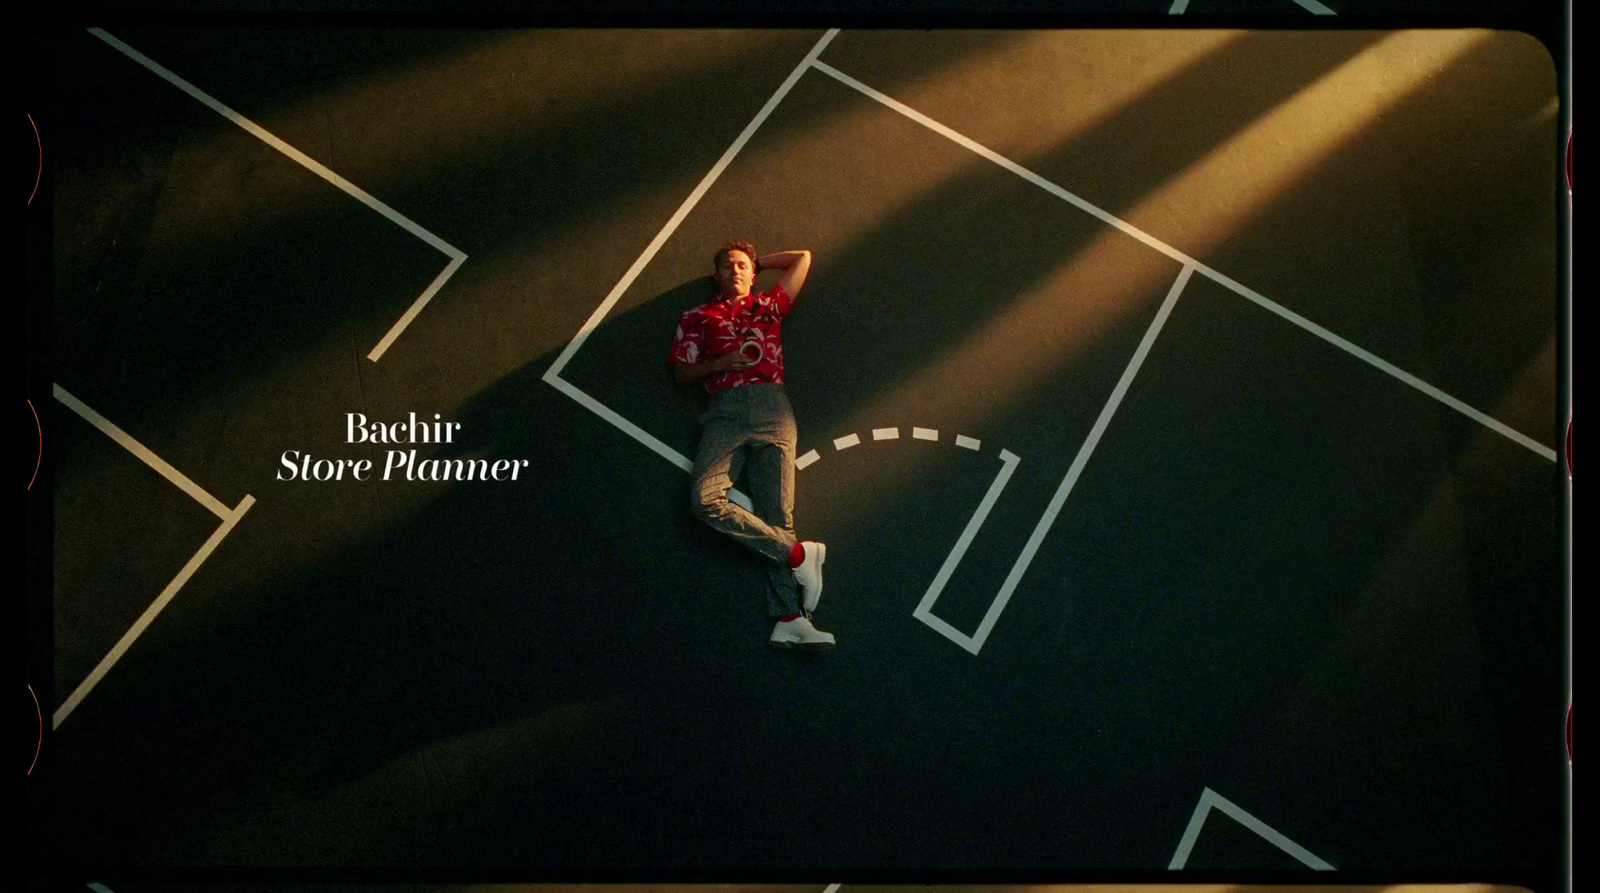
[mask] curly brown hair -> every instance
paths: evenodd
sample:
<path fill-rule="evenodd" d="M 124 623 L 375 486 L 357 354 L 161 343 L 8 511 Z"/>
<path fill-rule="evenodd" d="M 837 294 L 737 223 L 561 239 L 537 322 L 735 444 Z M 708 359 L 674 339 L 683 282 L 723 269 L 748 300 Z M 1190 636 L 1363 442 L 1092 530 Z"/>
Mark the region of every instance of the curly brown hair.
<path fill-rule="evenodd" d="M 718 269 L 728 252 L 735 250 L 744 252 L 751 260 L 753 266 L 758 266 L 758 256 L 754 245 L 746 240 L 738 239 L 730 239 L 714 254 L 713 265 L 714 271 Z"/>

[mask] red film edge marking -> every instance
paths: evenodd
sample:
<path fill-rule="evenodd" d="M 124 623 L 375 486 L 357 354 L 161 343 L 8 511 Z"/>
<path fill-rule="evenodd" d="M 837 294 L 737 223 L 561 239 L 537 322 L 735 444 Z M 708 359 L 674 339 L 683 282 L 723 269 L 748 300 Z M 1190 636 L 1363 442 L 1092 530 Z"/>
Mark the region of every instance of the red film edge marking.
<path fill-rule="evenodd" d="M 34 403 L 30 399 L 26 406 L 34 415 L 34 426 L 38 431 L 38 454 L 34 459 L 34 476 L 27 480 L 27 489 L 32 490 L 35 480 L 38 480 L 38 464 L 45 460 L 45 427 L 38 423 L 38 411 L 34 407 Z"/>
<path fill-rule="evenodd" d="M 36 137 L 36 144 L 38 148 L 38 165 L 36 173 L 36 181 L 28 199 L 27 205 L 31 206 L 31 201 L 35 196 L 39 185 L 42 179 L 42 140 L 39 134 L 36 123 L 31 117 L 31 114 L 27 114 L 28 119 Z"/>
<path fill-rule="evenodd" d="M 38 756 L 42 747 L 42 714 L 36 694 L 29 683 L 28 688 L 30 695 L 33 699 L 36 709 L 36 714 L 38 718 L 39 734 L 39 739 L 33 761 L 30 765 L 27 774 L 31 776 L 32 769 L 36 766 Z"/>

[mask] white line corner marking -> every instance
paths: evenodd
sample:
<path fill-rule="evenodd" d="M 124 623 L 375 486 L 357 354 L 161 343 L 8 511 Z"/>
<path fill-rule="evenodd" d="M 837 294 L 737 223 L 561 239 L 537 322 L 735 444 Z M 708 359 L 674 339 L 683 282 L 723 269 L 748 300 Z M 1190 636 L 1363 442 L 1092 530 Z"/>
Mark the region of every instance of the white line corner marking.
<path fill-rule="evenodd" d="M 1310 12 L 1319 15 L 1337 15 L 1335 11 L 1316 0 L 1292 0 L 1298 5 Z M 1187 8 L 1189 0 L 1175 0 L 1169 10 L 1169 14 L 1183 14 Z"/>
<path fill-rule="evenodd" d="M 943 620 L 932 615 L 932 608 L 1013 474 L 1021 458 L 1005 449 L 1000 449 L 1001 468 L 964 528 L 921 601 L 913 612 L 914 617 L 976 656 L 1005 602 L 997 597 L 991 605 L 976 636 L 966 636 Z M 858 434 L 852 433 L 832 440 L 836 450 L 845 450 L 863 442 Z M 899 427 L 871 429 L 874 441 L 899 440 Z M 795 460 L 796 469 L 804 469 L 821 459 L 818 450 L 812 449 Z M 964 436 L 957 436 L 956 445 L 975 451 L 979 449 L 979 440 Z M 913 427 L 914 436 L 926 440 L 937 440 L 935 431 Z M 926 432 L 927 436 L 914 432 Z"/>
<path fill-rule="evenodd" d="M 806 70 L 815 69 L 982 156 L 1180 263 L 1183 269 L 1093 429 L 1019 557 L 979 630 L 963 645 L 976 654 L 1055 519 L 1177 297 L 1195 271 L 1342 350 L 1353 355 L 1553 462 L 1556 452 L 1341 337 L 1282 306 L 1052 182 L 819 60 L 818 55 L 839 31 L 835 28 L 824 34 L 711 169 L 593 313 L 543 376 L 544 380 L 680 468 L 691 469 L 689 459 L 560 377 L 561 371 L 656 253 Z M 913 428 L 913 439 L 937 440 L 936 430 Z M 967 446 L 958 435 L 957 446 Z"/>
<path fill-rule="evenodd" d="M 1000 452 L 1001 468 L 926 592 L 913 612 L 913 616 L 972 654 L 977 654 L 1004 605 L 1004 600 L 998 596 L 991 604 L 980 624 L 978 632 L 971 636 L 964 634 L 931 613 L 934 604 L 1014 472 L 1020 457 L 1002 448 Z"/>
<path fill-rule="evenodd" d="M 1060 485 L 1044 512 L 975 632 L 968 637 L 929 613 L 954 564 L 949 558 L 915 612 L 915 616 L 974 655 L 978 654 L 1034 557 L 1111 420 L 1193 272 L 1193 267 L 1185 266 L 1180 272 L 1138 346 Z M 1007 467 L 986 496 L 981 512 L 986 514 L 1010 473 Z M 957 547 L 963 553 L 971 537 L 965 532 Z M 969 523 L 969 533 L 976 535 L 977 525 Z M 959 553 L 953 549 L 952 558 L 959 562 Z M 1012 455 L 1002 450 L 1002 458 Z"/>
<path fill-rule="evenodd" d="M 714 165 L 581 327 L 572 340 L 542 376 L 543 380 L 682 470 L 692 471 L 693 463 L 688 458 L 561 377 L 563 369 L 620 298 L 752 136 L 840 29 L 834 28 L 824 34 Z M 751 505 L 747 496 L 736 490 L 730 490 L 730 499 L 747 508 Z"/>
<path fill-rule="evenodd" d="M 1204 788 L 1189 822 L 1169 865 L 1169 870 L 1184 869 L 1206 819 L 1214 807 L 1276 847 L 1312 869 L 1324 871 L 1336 870 L 1334 866 L 1318 857 L 1225 798 L 1208 788 Z"/>
<path fill-rule="evenodd" d="M 235 124 L 450 258 L 449 262 L 368 354 L 368 359 L 376 363 L 467 258 L 466 254 L 284 141 L 102 29 L 90 27 L 89 32 Z"/>
<path fill-rule="evenodd" d="M 64 720 L 109 671 L 231 531 L 255 502 L 255 498 L 247 493 L 236 506 L 230 509 L 125 432 L 85 405 L 56 383 L 52 388 L 55 398 L 129 451 L 221 519 L 220 525 L 90 673 L 53 713 L 52 728 L 58 728 Z"/>
<path fill-rule="evenodd" d="M 843 84 L 981 156 L 1143 243 L 1332 345 L 1352 355 L 1534 452 L 1552 462 L 1558 461 L 1555 451 L 1385 360 L 1273 301 L 1036 173 L 892 98 L 818 60 L 812 66 Z"/>

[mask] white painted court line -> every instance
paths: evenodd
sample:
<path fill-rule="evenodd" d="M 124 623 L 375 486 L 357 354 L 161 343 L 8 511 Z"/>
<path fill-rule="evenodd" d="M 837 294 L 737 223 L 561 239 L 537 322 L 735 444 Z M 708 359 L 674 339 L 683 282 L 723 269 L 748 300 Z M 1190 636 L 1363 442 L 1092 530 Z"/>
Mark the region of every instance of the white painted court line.
<path fill-rule="evenodd" d="M 367 357 L 375 363 L 463 262 L 467 255 L 318 162 L 102 29 L 89 28 L 90 33 L 315 174 L 449 257 L 451 261 L 433 282 L 412 304 Z"/>
<path fill-rule="evenodd" d="M 426 305 L 463 263 L 466 259 L 466 255 L 463 253 L 452 256 L 450 261 L 424 291 L 402 315 L 368 355 L 368 360 L 377 362 L 399 336 L 410 324 Z"/>
<path fill-rule="evenodd" d="M 1078 455 L 1022 551 L 975 635 L 967 637 L 931 615 L 918 618 L 977 654 L 1051 526 L 1187 281 L 1196 271 L 1268 309 L 1288 321 L 1388 373 L 1554 461 L 1555 453 L 1306 319 L 1274 303 L 1217 271 L 1012 161 L 818 60 L 817 56 L 839 29 L 829 30 L 730 147 L 590 317 L 543 378 L 657 453 L 684 467 L 687 459 L 558 377 L 561 370 L 700 198 L 807 68 L 816 69 L 997 164 L 1184 265 L 1175 282 Z M 937 440 L 937 431 L 913 427 L 913 438 Z M 836 451 L 860 442 L 855 434 L 834 441 Z M 976 449 L 978 441 L 958 435 L 956 444 Z"/>
<path fill-rule="evenodd" d="M 592 314 L 544 375 L 545 380 L 553 384 L 569 361 L 640 273 L 754 134 L 840 29 L 834 28 L 825 33 L 779 87 L 691 193 Z"/>
<path fill-rule="evenodd" d="M 582 326 L 576 335 L 542 376 L 543 380 L 686 472 L 692 471 L 693 464 L 689 459 L 560 377 L 561 371 L 653 257 L 814 60 L 839 31 L 836 27 L 823 35 L 715 164 Z M 735 488 L 729 491 L 729 499 L 748 510 L 753 510 L 750 498 Z"/>
<path fill-rule="evenodd" d="M 1293 0 L 1296 4 L 1309 11 L 1319 15 L 1337 15 L 1333 10 L 1314 0 Z M 1169 10 L 1169 14 L 1181 14 L 1185 12 L 1190 0 L 1175 0 Z"/>
<path fill-rule="evenodd" d="M 1409 373 L 1322 327 L 1302 317 L 1222 274 L 1201 269 L 1208 277 L 1239 295 L 1418 390 L 1543 457 L 1552 462 L 1558 461 L 1556 451 L 1532 439 Z"/>
<path fill-rule="evenodd" d="M 96 893 L 114 893 L 107 887 L 98 883 L 88 883 L 87 886 L 90 890 L 96 891 Z"/>
<path fill-rule="evenodd" d="M 980 155 L 1182 264 L 1262 306 L 1286 320 L 1383 371 L 1553 462 L 1557 460 L 1555 451 L 1520 433 L 1406 372 L 1265 297 L 1026 168 L 818 60 L 812 66 L 846 85 Z"/>
<path fill-rule="evenodd" d="M 1170 246 L 1071 192 L 969 138 L 822 62 L 813 62 L 813 67 L 895 111 L 1006 169 L 1107 224 L 1114 227 L 1162 253 L 1188 264 L 1197 265 L 1195 261 Z"/>
<path fill-rule="evenodd" d="M 691 460 L 565 380 L 548 374 L 543 377 L 551 385 L 632 437 L 685 472 L 692 472 L 693 464 Z M 729 499 L 747 510 L 752 510 L 752 501 L 738 489 L 730 489 Z"/>
<path fill-rule="evenodd" d="M 53 728 L 57 727 L 111 668 L 234 527 L 256 500 L 247 493 L 238 505 L 230 509 L 144 446 L 58 385 L 53 384 L 55 398 L 89 422 L 221 518 L 222 523 L 90 674 L 53 714 Z"/>
<path fill-rule="evenodd" d="M 226 520 L 232 511 L 213 496 L 122 430 L 88 407 L 58 384 L 53 384 L 53 394 L 57 400 L 115 441 L 220 518 Z"/>
<path fill-rule="evenodd" d="M 127 650 L 193 575 L 251 507 L 255 501 L 253 496 L 247 495 L 228 514 L 220 525 L 104 658 L 53 714 L 53 728 L 58 728 L 62 722 L 120 659 Z"/>
<path fill-rule="evenodd" d="M 1186 829 L 1169 865 L 1169 870 L 1184 869 L 1206 819 L 1213 808 L 1221 811 L 1273 845 L 1312 869 L 1326 871 L 1335 870 L 1334 866 L 1321 859 L 1225 798 L 1208 788 L 1204 788 Z"/>
<path fill-rule="evenodd" d="M 974 655 L 978 653 L 998 611 L 1004 607 L 998 597 L 990 606 L 980 627 L 980 635 L 969 636 L 960 632 L 941 619 L 931 615 L 934 604 L 1012 475 L 1019 461 L 1018 457 L 1006 450 L 1000 450 L 1002 467 L 923 597 L 913 612 L 913 616 Z"/>
<path fill-rule="evenodd" d="M 872 441 L 900 440 L 900 431 L 898 427 L 872 428 Z M 832 440 L 836 452 L 859 445 L 863 442 L 859 434 L 851 433 Z M 803 469 L 820 460 L 821 456 L 815 448 L 795 459 L 796 469 Z M 937 430 L 912 427 L 913 438 L 928 441 L 938 441 Z M 957 435 L 956 445 L 974 451 L 980 450 L 981 440 Z"/>
<path fill-rule="evenodd" d="M 685 472 L 692 472 L 693 464 L 690 459 L 648 433 L 565 380 L 546 372 L 544 379 L 551 385 L 624 432 Z"/>
<path fill-rule="evenodd" d="M 1007 576 L 988 613 L 972 637 L 973 645 L 970 649 L 975 655 L 982 646 L 1034 557 L 1097 445 L 1170 314 L 1178 298 L 1194 271 L 1190 266 L 1184 266 L 1138 346 L 1069 469 Z"/>
<path fill-rule="evenodd" d="M 835 883 L 827 886 L 823 892 L 824 893 L 835 893 L 843 885 L 839 883 Z"/>
<path fill-rule="evenodd" d="M 1001 468 L 952 548 L 925 594 L 913 612 L 913 616 L 971 653 L 977 654 L 983 640 L 966 635 L 931 613 L 933 605 L 957 567 L 1020 462 L 1020 457 L 1003 448 L 999 453 Z M 980 629 L 985 638 L 1004 602 L 997 598 L 987 611 Z M 859 436 L 853 433 L 833 440 L 836 450 L 848 449 L 861 443 Z M 898 428 L 873 428 L 874 440 L 898 440 Z M 820 456 L 816 450 L 810 450 L 796 461 L 797 468 L 804 468 L 819 460 Z M 958 436 L 957 445 L 978 450 L 978 440 Z M 913 432 L 937 433 L 929 429 L 913 428 Z M 919 439 L 936 440 L 934 436 Z"/>

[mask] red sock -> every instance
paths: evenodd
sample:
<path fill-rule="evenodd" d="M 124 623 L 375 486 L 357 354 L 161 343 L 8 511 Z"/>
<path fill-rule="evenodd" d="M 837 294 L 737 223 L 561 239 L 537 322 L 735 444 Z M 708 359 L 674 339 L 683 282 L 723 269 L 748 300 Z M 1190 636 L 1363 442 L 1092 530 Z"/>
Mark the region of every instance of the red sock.
<path fill-rule="evenodd" d="M 788 622 L 799 618 L 803 615 L 799 612 L 798 612 L 778 617 L 779 622 Z"/>
<path fill-rule="evenodd" d="M 793 568 L 801 565 L 805 559 L 805 550 L 802 543 L 798 542 L 792 547 L 789 559 L 789 567 Z"/>

